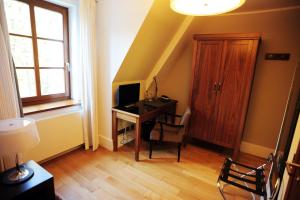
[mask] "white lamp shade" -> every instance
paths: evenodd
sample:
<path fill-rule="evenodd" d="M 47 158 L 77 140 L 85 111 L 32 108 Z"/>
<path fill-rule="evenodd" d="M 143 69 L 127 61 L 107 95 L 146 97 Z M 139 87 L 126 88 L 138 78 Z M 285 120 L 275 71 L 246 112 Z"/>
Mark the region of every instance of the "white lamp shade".
<path fill-rule="evenodd" d="M 0 156 L 1 156 L 14 153 L 14 154 L 18 153 L 25 152 L 30 149 L 31 149 L 38 144 L 40 140 L 38 132 L 35 121 L 33 119 L 27 118 L 18 118 L 14 119 L 0 120 Z"/>
<path fill-rule="evenodd" d="M 225 13 L 233 10 L 236 9 L 245 3 L 246 0 L 170 0 L 170 6 L 174 11 L 179 13 L 181 14 L 197 16 L 204 16 L 215 15 Z"/>

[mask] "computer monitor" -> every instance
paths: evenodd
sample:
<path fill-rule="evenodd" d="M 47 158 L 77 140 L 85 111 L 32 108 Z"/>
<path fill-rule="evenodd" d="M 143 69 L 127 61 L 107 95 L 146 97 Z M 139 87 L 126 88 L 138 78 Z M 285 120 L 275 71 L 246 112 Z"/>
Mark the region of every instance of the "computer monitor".
<path fill-rule="evenodd" d="M 120 85 L 118 91 L 117 96 L 118 106 L 126 106 L 131 105 L 139 101 L 140 89 L 140 83 L 136 83 L 132 84 Z"/>

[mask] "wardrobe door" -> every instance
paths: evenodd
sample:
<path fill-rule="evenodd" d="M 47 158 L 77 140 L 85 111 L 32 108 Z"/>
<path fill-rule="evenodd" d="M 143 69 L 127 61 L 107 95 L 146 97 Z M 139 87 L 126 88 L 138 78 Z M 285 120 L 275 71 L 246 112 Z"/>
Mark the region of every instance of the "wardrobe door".
<path fill-rule="evenodd" d="M 237 145 L 239 147 L 239 143 L 242 135 L 249 98 L 254 71 L 255 61 L 258 44 L 258 40 L 227 40 L 224 44 L 224 48 L 222 58 L 222 62 L 220 70 L 219 87 L 218 97 L 216 106 L 218 109 L 217 120 L 215 124 L 214 139 L 214 143 L 219 144 L 226 147 L 233 148 Z"/>
<path fill-rule="evenodd" d="M 190 136 L 199 139 L 207 141 L 212 141 L 211 132 L 216 120 L 216 105 L 215 107 L 217 91 L 215 89 L 215 84 L 218 79 L 218 70 L 221 60 L 222 49 L 223 45 L 223 41 L 197 41 L 194 56 L 193 76 L 192 91 L 192 95 L 190 104 L 193 111 L 192 114 L 190 127 L 189 132 Z"/>

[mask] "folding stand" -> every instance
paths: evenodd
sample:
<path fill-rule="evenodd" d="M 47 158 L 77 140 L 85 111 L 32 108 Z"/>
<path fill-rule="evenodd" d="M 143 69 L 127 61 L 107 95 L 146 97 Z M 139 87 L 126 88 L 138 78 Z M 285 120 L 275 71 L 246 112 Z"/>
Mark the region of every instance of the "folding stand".
<path fill-rule="evenodd" d="M 264 199 L 268 198 L 267 197 L 265 178 L 264 168 L 267 164 L 264 164 L 256 168 L 251 167 L 246 165 L 235 162 L 230 158 L 226 158 L 220 174 L 217 182 L 218 188 L 224 200 L 226 200 L 224 193 L 224 187 L 228 185 L 232 185 L 245 190 L 251 193 L 252 197 L 253 200 L 255 200 L 255 194 L 258 195 Z M 244 173 L 239 171 L 238 166 L 246 169 L 251 171 Z M 226 183 L 225 184 L 221 185 L 221 181 Z M 241 183 L 237 182 L 242 182 L 242 185 Z"/>

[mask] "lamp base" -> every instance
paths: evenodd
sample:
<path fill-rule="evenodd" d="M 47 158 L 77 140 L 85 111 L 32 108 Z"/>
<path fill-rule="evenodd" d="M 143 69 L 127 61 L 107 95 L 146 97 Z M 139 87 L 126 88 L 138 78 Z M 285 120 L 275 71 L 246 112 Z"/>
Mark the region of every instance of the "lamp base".
<path fill-rule="evenodd" d="M 32 169 L 27 167 L 23 165 L 20 165 L 19 167 L 19 171 L 17 168 L 13 168 L 4 172 L 2 179 L 2 183 L 8 185 L 19 184 L 24 182 L 31 178 L 34 174 L 33 170 Z"/>

